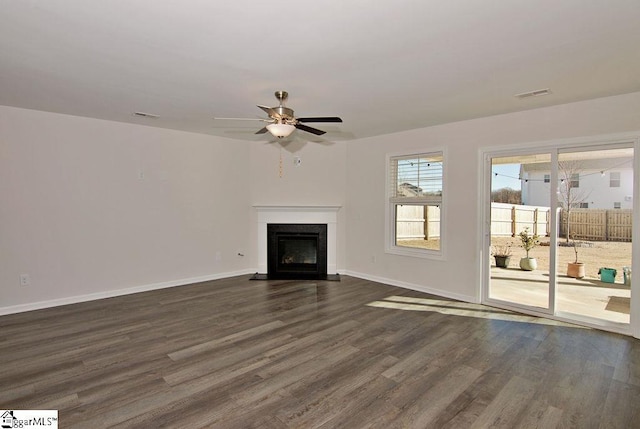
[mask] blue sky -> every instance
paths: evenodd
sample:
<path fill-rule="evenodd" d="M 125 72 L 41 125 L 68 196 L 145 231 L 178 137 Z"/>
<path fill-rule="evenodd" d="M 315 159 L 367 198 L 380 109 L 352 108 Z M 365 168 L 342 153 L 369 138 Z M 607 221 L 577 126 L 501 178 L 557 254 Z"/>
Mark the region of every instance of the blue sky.
<path fill-rule="evenodd" d="M 491 189 L 494 190 L 508 187 L 517 190 L 521 190 L 521 182 L 518 178 L 520 168 L 520 164 L 501 164 L 501 165 L 492 165 L 492 178 Z M 498 173 L 497 177 L 494 173 Z"/>

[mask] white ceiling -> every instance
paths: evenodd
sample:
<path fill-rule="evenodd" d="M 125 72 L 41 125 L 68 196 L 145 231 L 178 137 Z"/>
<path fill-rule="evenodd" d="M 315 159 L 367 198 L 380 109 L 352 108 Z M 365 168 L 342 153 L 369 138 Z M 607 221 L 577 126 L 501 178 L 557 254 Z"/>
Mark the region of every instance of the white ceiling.
<path fill-rule="evenodd" d="M 289 91 L 288 105 L 299 116 L 341 116 L 344 124 L 309 124 L 328 131 L 324 140 L 348 140 L 474 118 L 618 94 L 640 91 L 640 0 L 405 0 L 387 1 L 339 0 L 310 1 L 126 0 L 4 0 L 0 2 L 0 104 L 182 130 L 248 140 L 269 139 L 268 135 L 253 136 L 263 123 L 213 120 L 213 116 L 258 118 L 266 116 L 255 105 L 277 106 L 273 91 Z M 550 87 L 551 95 L 518 99 L 513 94 Z M 159 115 L 158 120 L 132 116 L 135 110 Z"/>

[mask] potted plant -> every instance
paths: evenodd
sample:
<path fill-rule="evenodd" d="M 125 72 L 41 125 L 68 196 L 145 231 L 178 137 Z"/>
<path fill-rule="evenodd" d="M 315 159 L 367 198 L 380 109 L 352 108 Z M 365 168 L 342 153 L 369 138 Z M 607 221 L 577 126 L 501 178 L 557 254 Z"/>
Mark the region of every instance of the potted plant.
<path fill-rule="evenodd" d="M 520 259 L 520 269 L 527 271 L 534 271 L 537 267 L 537 259 L 529 257 L 529 251 L 531 250 L 540 243 L 538 235 L 535 234 L 531 235 L 529 233 L 529 228 L 525 227 L 523 231 L 520 232 L 519 236 L 521 240 L 521 245 L 526 252 L 526 257 Z"/>
<path fill-rule="evenodd" d="M 500 245 L 492 246 L 492 254 L 495 259 L 496 267 L 503 268 L 507 268 L 512 254 L 511 243 L 506 245 Z"/>
<path fill-rule="evenodd" d="M 584 263 L 578 261 L 578 256 L 577 243 L 574 236 L 573 243 L 573 247 L 575 255 L 575 259 L 574 262 L 569 262 L 567 268 L 567 276 L 569 277 L 581 279 L 585 276 L 585 268 Z"/>

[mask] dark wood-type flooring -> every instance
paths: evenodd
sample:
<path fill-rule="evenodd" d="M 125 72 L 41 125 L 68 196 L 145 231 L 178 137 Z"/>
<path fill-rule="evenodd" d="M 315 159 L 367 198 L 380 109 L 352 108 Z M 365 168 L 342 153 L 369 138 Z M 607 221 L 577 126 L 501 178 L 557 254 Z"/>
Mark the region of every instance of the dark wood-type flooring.
<path fill-rule="evenodd" d="M 513 316 L 504 311 L 446 300 L 421 293 L 345 276 L 341 282 L 305 281 L 251 281 L 245 276 L 0 317 L 0 409 L 59 409 L 60 428 L 132 427 L 221 428 L 489 428 L 640 428 L 640 341 L 629 337 L 566 325 L 539 324 L 534 318 Z"/>

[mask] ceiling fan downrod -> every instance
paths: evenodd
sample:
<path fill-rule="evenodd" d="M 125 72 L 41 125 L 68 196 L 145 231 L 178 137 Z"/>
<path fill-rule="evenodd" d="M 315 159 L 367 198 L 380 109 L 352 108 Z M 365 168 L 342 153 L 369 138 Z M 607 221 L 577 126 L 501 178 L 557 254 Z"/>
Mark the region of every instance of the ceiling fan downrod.
<path fill-rule="evenodd" d="M 288 92 L 284 91 L 276 91 L 274 94 L 277 99 L 278 99 L 280 106 L 284 106 L 284 104 L 288 97 Z"/>
<path fill-rule="evenodd" d="M 288 97 L 288 93 L 285 91 L 276 91 L 274 94 L 279 102 L 279 106 L 271 108 L 271 110 L 277 113 L 276 117 L 271 117 L 281 123 L 295 123 L 294 111 L 292 109 L 285 107 L 284 104 Z"/>

